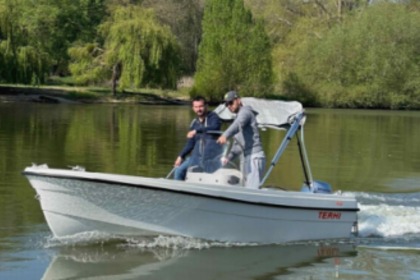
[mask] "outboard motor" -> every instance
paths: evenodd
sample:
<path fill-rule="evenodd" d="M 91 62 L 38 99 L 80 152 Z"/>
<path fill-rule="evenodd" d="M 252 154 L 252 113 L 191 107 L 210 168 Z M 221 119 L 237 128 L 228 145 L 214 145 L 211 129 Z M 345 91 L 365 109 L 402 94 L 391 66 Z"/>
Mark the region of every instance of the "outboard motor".
<path fill-rule="evenodd" d="M 313 182 L 313 186 L 311 189 L 308 185 L 304 184 L 302 187 L 301 192 L 305 192 L 320 193 L 332 193 L 332 189 L 330 185 L 326 182 L 320 181 L 315 181 Z"/>

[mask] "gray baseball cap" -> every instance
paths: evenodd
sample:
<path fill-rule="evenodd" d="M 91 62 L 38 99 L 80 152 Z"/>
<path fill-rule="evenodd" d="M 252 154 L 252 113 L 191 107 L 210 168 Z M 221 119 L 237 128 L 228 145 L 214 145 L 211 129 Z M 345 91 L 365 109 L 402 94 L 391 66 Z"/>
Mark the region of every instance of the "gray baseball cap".
<path fill-rule="evenodd" d="M 238 98 L 239 98 L 239 96 L 237 92 L 235 91 L 230 91 L 226 93 L 224 97 L 224 102 L 227 103 L 232 101 Z"/>

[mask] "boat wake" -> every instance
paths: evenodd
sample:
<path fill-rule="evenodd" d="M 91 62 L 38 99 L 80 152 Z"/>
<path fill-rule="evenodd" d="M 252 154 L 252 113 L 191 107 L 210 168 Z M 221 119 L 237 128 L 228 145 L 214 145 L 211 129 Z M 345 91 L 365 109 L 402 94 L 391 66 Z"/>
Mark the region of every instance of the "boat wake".
<path fill-rule="evenodd" d="M 418 249 L 420 246 L 420 207 L 418 206 L 420 201 L 420 193 L 390 194 L 364 193 L 355 193 L 359 203 L 360 212 L 358 213 L 359 223 L 359 240 L 361 244 L 368 244 L 387 249 Z"/>
<path fill-rule="evenodd" d="M 127 242 L 126 244 L 122 244 L 123 247 L 138 248 L 157 248 L 180 249 L 205 249 L 219 247 L 223 247 L 227 248 L 232 247 L 255 246 L 259 244 L 251 243 L 240 243 L 222 242 L 208 241 L 200 239 L 183 237 L 177 236 L 163 236 L 161 235 L 156 237 L 150 238 L 131 238 L 126 240 Z"/>
<path fill-rule="evenodd" d="M 48 249 L 53 248 L 74 247 L 95 246 L 99 245 L 118 244 L 124 241 L 124 238 L 106 233 L 95 231 L 85 232 L 68 236 L 60 237 L 55 237 L 51 235 L 46 236 L 42 243 L 42 247 Z"/>
<path fill-rule="evenodd" d="M 124 249 L 158 249 L 191 250 L 197 249 L 197 250 L 213 248 L 248 247 L 251 246 L 256 246 L 259 244 L 251 243 L 239 243 L 223 242 L 209 241 L 200 239 L 177 236 L 165 236 L 161 235 L 152 237 L 131 237 L 115 235 L 93 231 L 58 238 L 51 235 L 47 236 L 43 243 L 42 247 L 47 248 L 80 247 L 101 245 L 102 246 L 114 246 Z"/>

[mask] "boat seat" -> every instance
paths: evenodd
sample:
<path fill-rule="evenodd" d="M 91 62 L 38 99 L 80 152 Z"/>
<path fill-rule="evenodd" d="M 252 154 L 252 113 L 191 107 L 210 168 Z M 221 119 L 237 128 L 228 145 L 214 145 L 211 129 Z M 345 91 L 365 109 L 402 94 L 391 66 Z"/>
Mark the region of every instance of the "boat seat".
<path fill-rule="evenodd" d="M 212 184 L 227 185 L 234 185 L 238 186 L 242 184 L 242 175 L 240 171 L 233 169 L 221 168 L 212 173 L 208 173 L 204 172 L 202 168 L 198 166 L 192 166 L 188 168 L 186 179 L 187 182 L 200 183 Z"/>

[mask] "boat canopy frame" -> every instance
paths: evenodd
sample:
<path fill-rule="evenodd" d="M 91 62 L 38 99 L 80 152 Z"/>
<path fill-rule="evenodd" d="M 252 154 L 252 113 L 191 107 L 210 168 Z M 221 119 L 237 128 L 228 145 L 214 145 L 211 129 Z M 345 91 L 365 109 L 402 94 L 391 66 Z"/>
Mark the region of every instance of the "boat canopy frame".
<path fill-rule="evenodd" d="M 305 112 L 303 111 L 291 117 L 289 129 L 283 128 L 287 131 L 281 143 L 273 157 L 270 163 L 269 167 L 260 183 L 259 187 L 261 188 L 265 183 L 271 174 L 275 166 L 278 162 L 292 139 L 296 136 L 299 152 L 301 162 L 303 171 L 305 178 L 305 184 L 312 189 L 313 185 L 313 178 L 307 154 L 306 147 L 304 141 L 304 129 L 303 129 L 306 118 Z M 299 130 L 301 135 L 299 138 Z M 277 129 L 279 128 L 271 127 Z"/>

